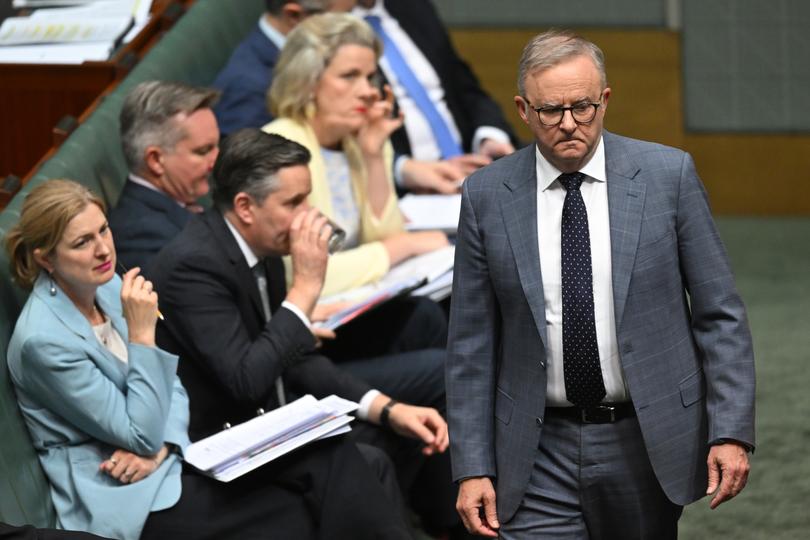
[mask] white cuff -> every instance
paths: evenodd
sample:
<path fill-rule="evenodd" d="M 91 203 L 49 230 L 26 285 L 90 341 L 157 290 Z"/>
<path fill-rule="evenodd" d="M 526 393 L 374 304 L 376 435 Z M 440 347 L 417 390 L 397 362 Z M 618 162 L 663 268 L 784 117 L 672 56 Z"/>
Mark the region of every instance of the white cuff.
<path fill-rule="evenodd" d="M 285 308 L 293 312 L 301 321 L 308 329 L 312 325 L 309 319 L 300 308 L 293 303 L 286 300 L 282 302 L 281 307 Z"/>
<path fill-rule="evenodd" d="M 402 170 L 406 161 L 412 159 L 411 156 L 405 155 L 399 155 L 395 161 L 394 166 L 394 180 L 397 187 L 404 188 Z"/>
<path fill-rule="evenodd" d="M 356 417 L 361 420 L 368 420 L 369 412 L 371 405 L 375 398 L 381 394 L 379 390 L 372 389 L 367 392 L 361 399 L 359 403 L 359 407 L 356 412 Z"/>
<path fill-rule="evenodd" d="M 507 133 L 498 128 L 490 126 L 480 126 L 475 131 L 472 143 L 472 152 L 477 154 L 479 152 L 482 141 L 486 139 L 491 139 L 497 142 L 506 143 L 510 143 L 510 139 Z"/>

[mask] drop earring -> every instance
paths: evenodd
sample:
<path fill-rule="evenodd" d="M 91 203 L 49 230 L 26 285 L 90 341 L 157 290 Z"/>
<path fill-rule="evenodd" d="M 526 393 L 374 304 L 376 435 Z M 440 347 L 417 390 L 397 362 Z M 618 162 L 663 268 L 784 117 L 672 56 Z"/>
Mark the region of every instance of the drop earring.
<path fill-rule="evenodd" d="M 56 296 L 57 292 L 55 282 L 53 278 L 53 274 L 49 273 L 50 286 L 49 291 L 50 295 L 52 296 Z"/>

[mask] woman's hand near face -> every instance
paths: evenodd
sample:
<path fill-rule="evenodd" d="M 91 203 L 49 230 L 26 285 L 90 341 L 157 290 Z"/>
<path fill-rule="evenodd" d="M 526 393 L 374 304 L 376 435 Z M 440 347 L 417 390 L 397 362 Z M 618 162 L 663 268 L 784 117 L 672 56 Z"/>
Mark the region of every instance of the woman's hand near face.
<path fill-rule="evenodd" d="M 366 122 L 357 133 L 357 140 L 365 157 L 380 156 L 385 143 L 393 132 L 402 126 L 404 119 L 403 115 L 391 116 L 394 109 L 394 96 L 390 86 L 385 84 L 385 99 L 378 99 L 369 105 L 366 114 Z"/>
<path fill-rule="evenodd" d="M 127 323 L 130 342 L 152 347 L 155 347 L 155 329 L 158 313 L 158 296 L 153 290 L 152 283 L 139 274 L 141 269 L 137 267 L 125 273 L 122 279 L 121 300 L 124 317 Z"/>
<path fill-rule="evenodd" d="M 386 85 L 385 90 L 385 100 L 377 100 L 369 109 L 367 115 L 367 122 L 357 135 L 358 142 L 363 153 L 368 179 L 367 189 L 368 201 L 375 216 L 381 218 L 393 191 L 389 177 L 391 171 L 387 171 L 388 167 L 383 157 L 382 149 L 390 134 L 402 125 L 403 119 L 402 114 L 392 119 L 393 104 L 394 98 L 390 86 Z"/>

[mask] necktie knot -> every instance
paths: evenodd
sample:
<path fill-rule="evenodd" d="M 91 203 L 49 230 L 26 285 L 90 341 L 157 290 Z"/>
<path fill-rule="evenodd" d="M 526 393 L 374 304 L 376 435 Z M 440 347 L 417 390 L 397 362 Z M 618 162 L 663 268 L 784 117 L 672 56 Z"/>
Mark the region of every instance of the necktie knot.
<path fill-rule="evenodd" d="M 558 178 L 560 182 L 565 188 L 568 191 L 575 190 L 579 190 L 580 187 L 585 177 L 583 173 L 578 172 L 574 173 L 565 173 L 561 174 Z"/>

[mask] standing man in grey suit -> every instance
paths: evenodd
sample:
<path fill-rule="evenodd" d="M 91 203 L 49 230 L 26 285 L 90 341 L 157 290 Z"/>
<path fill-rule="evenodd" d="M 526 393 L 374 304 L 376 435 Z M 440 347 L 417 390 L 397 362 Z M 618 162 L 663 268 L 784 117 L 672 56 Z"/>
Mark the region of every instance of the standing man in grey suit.
<path fill-rule="evenodd" d="M 539 538 L 644 539 L 675 538 L 682 507 L 710 492 L 712 508 L 735 496 L 745 485 L 749 469 L 748 454 L 754 447 L 754 363 L 746 315 L 691 156 L 677 149 L 621 137 L 602 130 L 609 96 L 601 49 L 569 32 L 552 31 L 533 38 L 520 60 L 518 112 L 534 134 L 536 143 L 473 174 L 464 185 L 456 258 L 447 365 L 447 395 L 454 477 L 461 484 L 457 507 L 470 532 L 509 539 Z"/>

